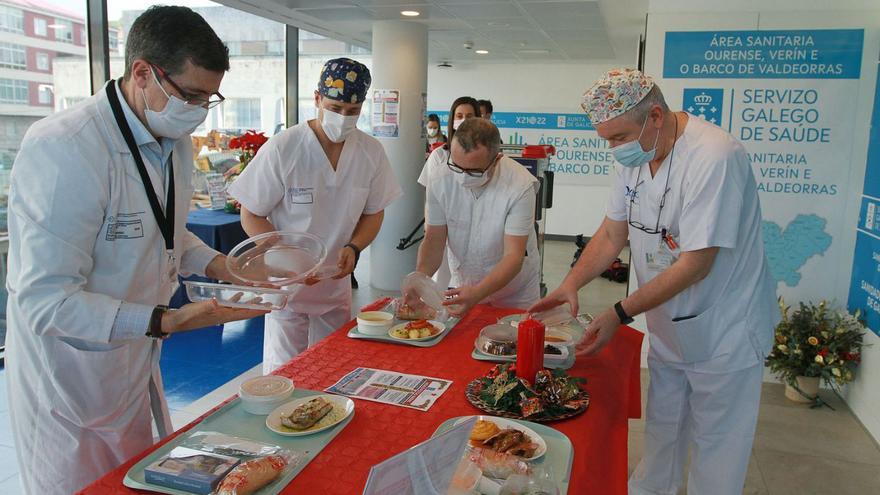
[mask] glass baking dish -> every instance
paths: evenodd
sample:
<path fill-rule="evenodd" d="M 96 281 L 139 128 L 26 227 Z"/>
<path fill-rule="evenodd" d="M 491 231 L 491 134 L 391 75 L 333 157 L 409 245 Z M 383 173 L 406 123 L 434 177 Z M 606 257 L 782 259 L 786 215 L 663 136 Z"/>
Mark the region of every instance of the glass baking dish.
<path fill-rule="evenodd" d="M 277 289 L 206 282 L 190 281 L 183 281 L 188 297 L 193 302 L 216 299 L 218 304 L 229 307 L 252 309 L 277 310 L 283 309 L 287 304 L 291 293 L 281 289 Z"/>

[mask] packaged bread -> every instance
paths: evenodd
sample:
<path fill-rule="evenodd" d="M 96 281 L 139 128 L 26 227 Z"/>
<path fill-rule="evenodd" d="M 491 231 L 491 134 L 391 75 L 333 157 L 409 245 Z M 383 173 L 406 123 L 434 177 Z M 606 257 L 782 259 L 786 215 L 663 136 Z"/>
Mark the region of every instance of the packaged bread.
<path fill-rule="evenodd" d="M 269 484 L 281 474 L 288 465 L 287 459 L 280 455 L 270 455 L 241 463 L 226 476 L 217 488 L 216 495 L 249 495 L 254 493 Z"/>

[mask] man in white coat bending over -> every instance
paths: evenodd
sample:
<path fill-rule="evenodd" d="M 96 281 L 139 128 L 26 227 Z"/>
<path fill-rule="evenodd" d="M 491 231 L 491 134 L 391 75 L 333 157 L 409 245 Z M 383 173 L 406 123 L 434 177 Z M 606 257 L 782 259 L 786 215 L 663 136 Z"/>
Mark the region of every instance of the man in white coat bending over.
<path fill-rule="evenodd" d="M 447 292 L 450 315 L 461 316 L 481 301 L 495 306 L 526 309 L 540 298 L 540 267 L 534 220 L 538 181 L 527 169 L 500 151 L 501 142 L 498 128 L 489 119 L 469 118 L 460 125 L 450 143 L 450 155 L 444 167 L 437 167 L 429 175 L 426 188 L 425 237 L 418 252 L 417 271 L 431 277 L 440 265 L 448 244 L 453 289 Z"/>
<path fill-rule="evenodd" d="M 644 456 L 629 481 L 629 494 L 677 494 L 689 449 L 691 454 L 687 493 L 702 495 L 737 495 L 742 492 L 758 414 L 764 358 L 772 346 L 773 329 L 778 319 L 774 282 L 766 263 L 761 232 L 761 212 L 754 175 L 745 149 L 731 134 L 691 114 L 670 111 L 653 79 L 631 68 L 610 71 L 585 93 L 582 105 L 600 137 L 607 139 L 617 165 L 604 221 L 563 283 L 531 310 L 542 310 L 567 302 L 577 311 L 577 290 L 603 272 L 619 254 L 629 238 L 639 289 L 597 316 L 587 330 L 579 354 L 595 353 L 610 341 L 621 324 L 629 324 L 634 316 L 645 312 L 650 336 L 650 387 L 648 393 Z"/>
<path fill-rule="evenodd" d="M 296 125 L 270 139 L 229 190 L 242 204 L 242 225 L 250 236 L 277 230 L 307 232 L 322 238 L 327 248 L 329 265 L 324 280 L 309 280 L 303 285 L 291 288 L 294 293 L 286 309 L 272 312 L 266 319 L 262 370 L 268 374 L 351 320 L 351 283 L 349 278 L 359 255 L 377 236 L 384 218 L 384 209 L 402 194 L 384 149 L 378 140 L 357 129 L 356 125 L 371 82 L 370 71 L 363 64 L 345 57 L 328 61 L 324 66 L 315 93 L 318 118 Z"/>
<path fill-rule="evenodd" d="M 263 312 L 219 308 L 214 301 L 190 304 L 176 311 L 165 308 L 176 288 L 178 274 L 204 274 L 215 279 L 232 280 L 225 268 L 225 258 L 184 229 L 191 197 L 192 153 L 190 134 L 204 119 L 208 108 L 223 99 L 217 93 L 223 75 L 229 67 L 227 49 L 201 16 L 182 6 L 149 8 L 133 24 L 127 40 L 125 77 L 108 83 L 96 95 L 70 109 L 34 123 L 25 137 L 13 168 L 9 207 L 10 241 L 8 287 L 8 378 L 10 411 L 21 478 L 27 494 L 71 494 L 154 443 L 150 420 L 153 415 L 161 436 L 171 431 L 159 370 L 160 339 L 176 332 L 257 316 Z"/>

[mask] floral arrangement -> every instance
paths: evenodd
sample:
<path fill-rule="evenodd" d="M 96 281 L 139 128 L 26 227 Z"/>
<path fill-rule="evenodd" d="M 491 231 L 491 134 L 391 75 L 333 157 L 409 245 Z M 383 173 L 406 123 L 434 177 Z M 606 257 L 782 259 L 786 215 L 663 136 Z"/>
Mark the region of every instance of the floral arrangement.
<path fill-rule="evenodd" d="M 818 305 L 811 303 L 800 303 L 799 307 L 792 312 L 781 298 L 779 302 L 782 319 L 776 328 L 775 343 L 774 347 L 766 359 L 766 365 L 770 367 L 771 371 L 789 385 L 795 386 L 797 376 L 818 377 L 836 390 L 841 386 L 854 380 L 856 367 L 860 364 L 864 325 L 859 319 L 858 313 L 854 315 L 842 310 L 831 310 L 823 299 Z"/>
<path fill-rule="evenodd" d="M 257 132 L 254 130 L 249 130 L 241 136 L 229 139 L 229 149 L 240 149 L 242 152 L 239 158 L 240 164 L 229 169 L 226 173 L 227 178 L 231 176 L 240 174 L 257 153 L 262 145 L 266 143 L 268 139 L 263 132 Z"/>
<path fill-rule="evenodd" d="M 586 408 L 588 401 L 581 387 L 587 380 L 583 378 L 570 376 L 564 370 L 542 370 L 538 372 L 534 383 L 516 377 L 516 364 L 498 364 L 487 375 L 478 379 L 479 383 L 478 392 L 482 401 L 500 410 L 526 418 L 543 417 L 551 417 Z"/>

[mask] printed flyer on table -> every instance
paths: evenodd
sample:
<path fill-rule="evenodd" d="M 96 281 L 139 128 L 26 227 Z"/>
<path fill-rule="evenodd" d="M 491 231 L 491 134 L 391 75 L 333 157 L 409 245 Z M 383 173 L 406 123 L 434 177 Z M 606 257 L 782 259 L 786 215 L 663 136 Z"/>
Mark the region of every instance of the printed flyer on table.
<path fill-rule="evenodd" d="M 357 368 L 332 385 L 325 392 L 366 400 L 426 411 L 430 408 L 443 393 L 448 389 L 452 382 L 448 380 L 367 368 Z"/>

